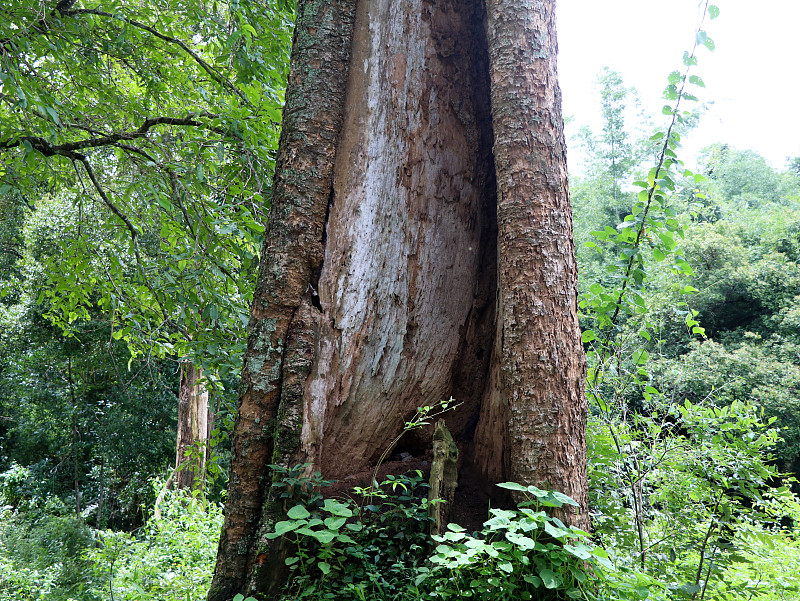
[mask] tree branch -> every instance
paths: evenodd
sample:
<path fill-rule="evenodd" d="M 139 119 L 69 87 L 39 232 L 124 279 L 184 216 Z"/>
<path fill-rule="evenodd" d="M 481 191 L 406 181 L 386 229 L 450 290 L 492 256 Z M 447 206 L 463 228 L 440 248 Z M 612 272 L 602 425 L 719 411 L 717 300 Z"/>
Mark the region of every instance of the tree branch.
<path fill-rule="evenodd" d="M 59 0 L 55 8 L 32 25 L 28 31 L 23 33 L 23 36 L 31 35 L 31 32 L 42 35 L 46 35 L 50 28 L 49 20 L 59 15 L 63 17 L 72 17 L 85 14 L 119 20 L 132 26 L 148 32 L 155 37 L 171 44 L 177 45 L 187 54 L 217 83 L 235 94 L 250 108 L 255 108 L 244 93 L 232 82 L 220 72 L 209 64 L 184 42 L 177 38 L 162 33 L 146 24 L 124 16 L 110 13 L 96 9 L 71 9 L 76 0 Z M 11 38 L 0 40 L 0 54 L 7 54 L 13 50 Z"/>
<path fill-rule="evenodd" d="M 8 254 L 13 256 L 20 260 L 24 257 L 17 249 L 17 248 L 11 245 L 4 244 L 0 244 L 0 253 Z"/>
<path fill-rule="evenodd" d="M 99 195 L 108 208 L 120 219 L 124 222 L 130 232 L 135 254 L 140 261 L 140 259 L 136 245 L 136 240 L 138 236 L 139 232 L 124 213 L 123 214 L 110 199 L 102 188 L 86 156 L 75 153 L 74 160 L 79 160 L 82 164 Z"/>
<path fill-rule="evenodd" d="M 204 123 L 196 119 L 199 117 L 214 118 L 218 116 L 204 111 L 196 114 L 192 113 L 183 118 L 165 117 L 154 117 L 146 120 L 138 129 L 133 131 L 116 133 L 80 141 L 66 143 L 55 146 L 45 139 L 37 136 L 23 136 L 0 142 L 0 149 L 19 147 L 25 140 L 35 149 L 45 156 L 61 155 L 66 156 L 75 151 L 111 145 L 115 145 L 120 142 L 135 140 L 145 137 L 151 128 L 158 125 L 166 125 L 204 127 Z"/>
<path fill-rule="evenodd" d="M 111 145 L 131 153 L 137 154 L 143 157 L 147 160 L 157 165 L 157 159 L 143 150 L 126 144 L 116 143 Z"/>

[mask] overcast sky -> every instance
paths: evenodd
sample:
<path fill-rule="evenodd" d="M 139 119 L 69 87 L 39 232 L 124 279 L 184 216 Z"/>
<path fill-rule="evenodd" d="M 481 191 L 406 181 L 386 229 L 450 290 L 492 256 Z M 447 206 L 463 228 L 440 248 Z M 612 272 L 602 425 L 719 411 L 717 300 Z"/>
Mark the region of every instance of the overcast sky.
<path fill-rule="evenodd" d="M 696 72 L 706 82 L 706 88 L 697 92 L 701 100 L 715 102 L 701 124 L 685 141 L 687 167 L 699 148 L 718 141 L 727 142 L 739 148 L 756 150 L 778 168 L 784 168 L 787 158 L 800 155 L 800 0 L 764 0 L 758 4 L 751 0 L 712 0 L 720 9 L 720 16 L 712 21 L 706 20 L 704 28 L 716 44 L 715 52 L 700 48 Z M 599 97 L 592 91 L 598 74 L 604 65 L 620 72 L 626 84 L 636 88 L 645 108 L 652 114 L 659 113 L 664 103 L 660 98 L 669 72 L 681 68 L 683 51 L 691 49 L 701 13 L 697 0 L 558 0 L 559 78 L 563 93 L 564 115 L 575 117 L 573 128 L 586 123 L 596 131 L 600 130 Z M 577 148 L 570 148 L 571 163 L 578 156 Z"/>

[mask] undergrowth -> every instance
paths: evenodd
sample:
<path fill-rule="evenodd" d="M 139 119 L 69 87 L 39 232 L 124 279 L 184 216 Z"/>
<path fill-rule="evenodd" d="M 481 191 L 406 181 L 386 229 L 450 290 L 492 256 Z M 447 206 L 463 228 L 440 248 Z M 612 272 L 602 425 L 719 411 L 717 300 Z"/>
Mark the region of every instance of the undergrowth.
<path fill-rule="evenodd" d="M 179 491 L 169 491 L 162 504 L 160 517 L 151 517 L 144 527 L 133 532 L 94 529 L 89 526 L 56 496 L 38 497 L 17 494 L 24 489 L 6 487 L 0 496 L 0 567 L 0 601 L 160 601 L 164 600 L 197 601 L 204 599 L 210 582 L 222 523 L 222 509 Z M 18 480 L 25 474 L 14 474 Z M 158 489 L 164 482 L 155 482 Z"/>
<path fill-rule="evenodd" d="M 301 466 L 285 475 L 287 519 L 277 524 L 274 536 L 287 536 L 297 551 L 286 561 L 292 569 L 284 600 L 319 600 L 406 601 L 471 598 L 489 601 L 582 599 L 588 601 L 701 599 L 691 587 L 682 587 L 684 572 L 697 564 L 699 547 L 686 547 L 672 559 L 668 553 L 642 570 L 628 540 L 616 540 L 603 528 L 592 537 L 551 517 L 549 509 L 575 502 L 560 493 L 512 483 L 501 485 L 523 494 L 528 499 L 515 508 L 493 508 L 480 531 L 472 533 L 453 523 L 439 536 L 429 536 L 427 484 L 419 472 L 387 477 L 380 486 L 353 490 L 351 495 L 325 499 L 320 493 L 321 477 L 309 484 L 298 476 Z M 202 601 L 210 584 L 222 520 L 221 509 L 184 493 L 172 491 L 165 496 L 159 517 L 151 517 L 146 526 L 133 533 L 94 530 L 57 498 L 17 498 L 18 508 L 7 505 L 0 515 L 0 601 L 172 601 Z M 785 489 L 777 489 L 756 499 L 750 516 L 723 532 L 728 548 L 708 554 L 713 576 L 704 599 L 788 601 L 800 592 L 800 531 L 785 526 L 800 521 L 800 503 Z M 678 511 L 659 496 L 667 484 L 657 478 L 648 494 L 656 518 L 643 524 L 655 537 L 669 520 L 674 528 Z M 692 523 L 687 519 L 687 532 L 672 530 L 673 546 L 692 540 Z"/>
<path fill-rule="evenodd" d="M 594 546 L 587 532 L 567 525 L 548 513 L 549 509 L 577 503 L 562 493 L 506 482 L 499 486 L 522 493 L 527 498 L 514 509 L 492 509 L 481 531 L 472 533 L 453 523 L 440 535 L 429 535 L 427 487 L 419 471 L 401 476 L 390 476 L 376 487 L 354 490 L 351 497 L 332 499 L 310 491 L 306 499 L 289 507 L 285 521 L 278 522 L 270 538 L 285 537 L 296 551 L 286 561 L 291 573 L 284 600 L 304 599 L 313 600 L 344 599 L 403 600 L 475 598 L 490 601 L 537 599 L 544 601 L 564 599 L 644 599 L 660 585 L 653 579 L 632 570 L 617 571 L 606 550 Z M 286 488 L 303 489 L 296 475 L 305 466 L 297 466 L 288 474 Z"/>

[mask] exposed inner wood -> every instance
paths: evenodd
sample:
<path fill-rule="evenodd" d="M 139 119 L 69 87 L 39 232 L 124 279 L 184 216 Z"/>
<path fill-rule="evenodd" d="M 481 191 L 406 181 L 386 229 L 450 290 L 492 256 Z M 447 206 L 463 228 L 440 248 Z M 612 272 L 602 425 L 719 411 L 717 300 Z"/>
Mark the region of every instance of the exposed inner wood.
<path fill-rule="evenodd" d="M 327 477 L 338 478 L 371 464 L 419 405 L 433 404 L 452 395 L 464 404 L 447 421 L 454 432 L 471 436 L 488 372 L 493 335 L 496 280 L 495 205 L 485 26 L 481 2 L 364 0 L 358 4 L 344 125 L 338 145 L 323 267 L 317 284 L 322 316 L 314 366 L 306 387 L 302 447 L 307 459 L 316 463 Z"/>

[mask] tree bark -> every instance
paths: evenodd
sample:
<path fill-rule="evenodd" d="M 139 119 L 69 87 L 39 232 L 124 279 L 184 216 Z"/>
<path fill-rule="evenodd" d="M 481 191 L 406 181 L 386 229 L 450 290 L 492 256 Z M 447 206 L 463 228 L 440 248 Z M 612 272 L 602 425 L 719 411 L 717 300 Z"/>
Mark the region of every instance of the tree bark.
<path fill-rule="evenodd" d="M 577 498 L 584 511 L 564 517 L 585 526 L 584 359 L 577 325 L 576 278 L 555 55 L 553 3 L 470 0 L 300 0 L 272 207 L 252 313 L 236 426 L 225 520 L 210 601 L 228 601 L 237 593 L 275 599 L 285 573 L 282 542 L 265 538 L 286 510 L 269 491 L 273 474 L 267 464 L 292 465 L 308 461 L 327 478 L 340 478 L 370 468 L 418 406 L 453 396 L 463 404 L 446 420 L 462 451 L 489 483 L 513 478 L 525 483 L 547 484 Z M 404 437 L 405 450 L 416 451 L 423 438 Z"/>
<path fill-rule="evenodd" d="M 582 508 L 581 512 L 566 506 L 560 517 L 588 530 L 585 429 L 587 414 L 584 392 L 585 362 L 577 316 L 577 273 L 567 181 L 566 150 L 556 65 L 557 45 L 553 0 L 487 0 L 495 169 L 497 180 L 498 250 L 498 314 L 492 389 L 484 404 L 477 436 L 478 462 L 490 481 L 505 479 L 548 486 L 574 498 Z"/>
<path fill-rule="evenodd" d="M 174 481 L 177 488 L 192 490 L 203 488 L 205 480 L 206 450 L 196 448 L 208 439 L 208 391 L 202 382 L 203 370 L 187 360 L 181 364 L 181 374 L 179 392 L 176 459 L 175 466 L 177 473 Z"/>
<path fill-rule="evenodd" d="M 280 571 L 280 563 L 268 561 L 279 555 L 267 542 L 260 548 L 255 544 L 259 527 L 267 531 L 279 508 L 267 496 L 272 477 L 268 465 L 276 462 L 285 463 L 283 456 L 297 446 L 298 391 L 288 383 L 286 396 L 282 399 L 284 362 L 295 366 L 295 380 L 302 378 L 303 365 L 298 365 L 295 356 L 307 350 L 289 346 L 289 332 L 295 316 L 293 332 L 305 339 L 316 330 L 316 318 L 310 310 L 323 258 L 325 232 L 336 147 L 343 118 L 345 90 L 349 67 L 355 0 L 302 0 L 298 2 L 292 55 L 273 190 L 272 203 L 248 330 L 249 334 L 233 436 L 229 487 L 215 573 L 208 597 L 209 601 L 229 601 L 237 593 L 254 588 L 259 573 Z M 285 406 L 278 420 L 281 400 Z"/>

